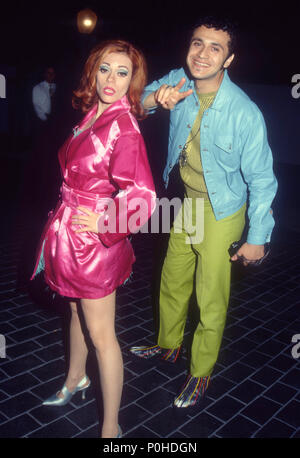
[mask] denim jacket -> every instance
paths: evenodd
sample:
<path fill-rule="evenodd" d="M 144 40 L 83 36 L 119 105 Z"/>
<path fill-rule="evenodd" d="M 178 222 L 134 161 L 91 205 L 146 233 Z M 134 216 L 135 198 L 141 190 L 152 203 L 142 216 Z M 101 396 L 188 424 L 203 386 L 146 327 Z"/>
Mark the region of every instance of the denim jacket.
<path fill-rule="evenodd" d="M 226 70 L 212 106 L 204 112 L 200 129 L 200 153 L 207 190 L 216 220 L 220 220 L 238 211 L 248 199 L 248 207 L 249 229 L 247 237 L 248 243 L 257 244 L 263 244 L 269 241 L 274 224 L 271 207 L 277 188 L 277 181 L 273 172 L 273 160 L 271 151 L 268 143 L 265 122 L 259 109 L 241 89 L 231 81 Z M 195 92 L 178 103 L 170 113 L 170 125 L 167 163 L 164 172 L 164 182 L 167 187 L 170 172 L 178 160 L 190 132 L 199 109 L 199 100 L 195 90 L 194 81 L 189 79 L 182 67 L 172 71 L 161 79 L 146 86 L 143 96 L 143 100 L 152 92 L 156 90 L 163 84 L 176 85 L 182 77 L 187 78 L 181 92 L 193 88 Z M 148 112 L 155 112 L 155 107 Z"/>

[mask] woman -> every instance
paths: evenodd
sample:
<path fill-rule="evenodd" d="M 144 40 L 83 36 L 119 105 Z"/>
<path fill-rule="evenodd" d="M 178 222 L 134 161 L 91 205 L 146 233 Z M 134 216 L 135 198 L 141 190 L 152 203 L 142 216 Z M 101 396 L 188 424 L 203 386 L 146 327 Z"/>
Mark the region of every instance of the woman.
<path fill-rule="evenodd" d="M 82 391 L 83 395 L 90 384 L 85 372 L 87 349 L 77 311 L 80 302 L 89 333 L 96 350 L 104 407 L 104 417 L 101 438 L 121 437 L 121 431 L 117 421 L 123 383 L 123 361 L 114 326 L 116 289 L 131 275 L 132 264 L 135 260 L 132 248 L 127 236 L 133 225 L 136 230 L 146 222 L 154 210 L 156 197 L 151 173 L 143 140 L 135 117 L 141 118 L 145 115 L 139 99 L 146 81 L 146 65 L 142 54 L 129 43 L 122 41 L 113 41 L 100 44 L 91 53 L 85 65 L 79 88 L 74 94 L 73 106 L 87 113 L 83 120 L 59 151 L 59 160 L 63 176 L 60 200 L 47 224 L 42 237 L 43 242 L 32 278 L 43 268 L 47 284 L 55 291 L 70 298 L 71 313 L 70 336 L 70 364 L 67 379 L 62 389 L 46 401 L 44 405 L 65 405 L 77 391 Z M 134 218 L 137 212 L 138 203 L 138 218 Z"/>

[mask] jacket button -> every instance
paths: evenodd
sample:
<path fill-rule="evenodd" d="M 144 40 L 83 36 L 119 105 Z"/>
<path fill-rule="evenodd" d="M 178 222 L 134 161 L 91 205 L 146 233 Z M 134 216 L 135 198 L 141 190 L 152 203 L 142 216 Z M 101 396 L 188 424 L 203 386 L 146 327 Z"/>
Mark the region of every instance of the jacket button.
<path fill-rule="evenodd" d="M 187 126 L 190 130 L 191 126 L 189 123 Z"/>

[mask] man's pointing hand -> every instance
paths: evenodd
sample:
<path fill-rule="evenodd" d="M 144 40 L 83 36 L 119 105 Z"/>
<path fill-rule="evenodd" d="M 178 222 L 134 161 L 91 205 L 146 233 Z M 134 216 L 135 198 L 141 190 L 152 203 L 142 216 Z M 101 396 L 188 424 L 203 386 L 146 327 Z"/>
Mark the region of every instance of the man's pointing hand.
<path fill-rule="evenodd" d="M 169 110 L 174 108 L 177 103 L 193 93 L 193 88 L 186 91 L 180 92 L 180 90 L 183 86 L 185 82 L 185 78 L 183 77 L 176 86 L 169 86 L 165 84 L 160 87 L 154 94 L 154 97 L 156 104 L 160 105 L 164 108 Z"/>

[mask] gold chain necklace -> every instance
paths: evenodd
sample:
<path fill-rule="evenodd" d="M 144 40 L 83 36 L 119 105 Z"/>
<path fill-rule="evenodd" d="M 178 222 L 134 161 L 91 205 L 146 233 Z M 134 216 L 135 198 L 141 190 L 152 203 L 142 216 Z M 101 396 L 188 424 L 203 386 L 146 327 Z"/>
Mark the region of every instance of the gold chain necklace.
<path fill-rule="evenodd" d="M 200 130 L 201 124 L 200 122 L 199 129 L 198 127 L 197 131 L 191 139 L 186 142 L 182 149 L 179 159 L 179 165 L 182 169 L 187 163 L 188 155 L 187 151 L 187 147 L 189 143 L 191 143 L 198 134 Z M 191 133 L 193 136 L 193 134 L 191 129 Z"/>

